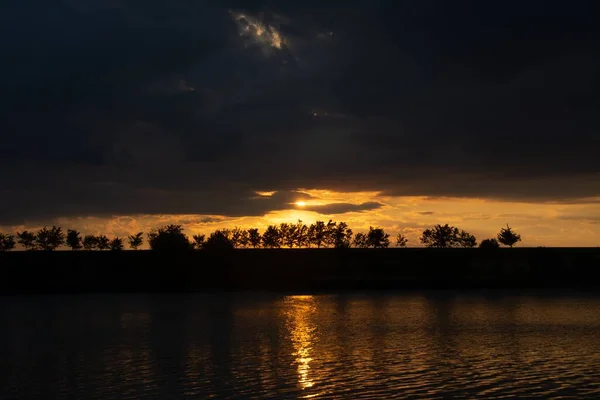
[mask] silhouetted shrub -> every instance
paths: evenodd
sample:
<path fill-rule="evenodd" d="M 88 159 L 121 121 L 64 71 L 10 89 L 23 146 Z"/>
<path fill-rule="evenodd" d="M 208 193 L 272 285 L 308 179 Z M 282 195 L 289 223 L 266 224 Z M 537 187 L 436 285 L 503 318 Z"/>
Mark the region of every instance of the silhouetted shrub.
<path fill-rule="evenodd" d="M 399 247 L 403 247 L 401 248 L 407 247 L 407 244 L 408 240 L 402 233 L 398 233 L 396 237 L 396 246 Z"/>
<path fill-rule="evenodd" d="M 52 228 L 48 229 L 45 227 L 38 231 L 36 235 L 36 246 L 42 250 L 48 251 L 52 251 L 64 244 L 65 240 L 65 236 L 60 227 L 53 226 Z"/>
<path fill-rule="evenodd" d="M 137 250 L 143 243 L 143 232 L 138 232 L 137 234 L 128 236 L 128 241 L 129 245 L 133 250 Z"/>
<path fill-rule="evenodd" d="M 249 245 L 253 247 L 254 248 L 260 247 L 262 241 L 262 237 L 258 229 L 254 228 L 252 228 L 248 230 L 248 235 Z"/>
<path fill-rule="evenodd" d="M 170 252 L 182 252 L 191 250 L 193 248 L 187 237 L 183 232 L 181 225 L 169 225 L 150 231 L 148 234 L 148 239 L 150 247 L 153 251 Z"/>
<path fill-rule="evenodd" d="M 497 237 L 498 241 L 502 244 L 508 246 L 512 248 L 517 242 L 521 241 L 521 238 L 519 234 L 515 233 L 509 225 L 507 223 L 507 228 L 502 228 L 500 232 Z"/>
<path fill-rule="evenodd" d="M 367 235 L 363 233 L 357 233 L 354 238 L 353 242 L 353 246 L 359 248 L 367 248 L 369 247 Z"/>
<path fill-rule="evenodd" d="M 472 248 L 476 247 L 477 243 L 476 237 L 473 235 L 463 230 L 462 230 L 459 235 L 458 239 L 458 243 L 461 247 L 468 248 Z"/>
<path fill-rule="evenodd" d="M 489 239 L 485 239 L 480 243 L 479 248 L 484 249 L 497 249 L 500 247 L 498 242 L 495 238 L 491 238 Z"/>
<path fill-rule="evenodd" d="M 211 233 L 206 241 L 203 246 L 203 249 L 210 251 L 229 251 L 234 249 L 235 247 L 233 240 L 232 240 L 228 231 L 218 230 Z"/>
<path fill-rule="evenodd" d="M 463 230 L 462 231 L 455 227 L 447 224 L 443 225 L 444 226 L 438 224 L 432 229 L 428 229 L 423 232 L 420 240 L 426 247 L 435 248 L 444 248 L 463 247 L 470 248 L 475 247 L 477 242 L 475 236 Z"/>
<path fill-rule="evenodd" d="M 14 249 L 16 243 L 13 235 L 9 234 L 0 233 L 0 252 L 10 251 L 10 250 Z"/>
<path fill-rule="evenodd" d="M 326 224 L 322 221 L 316 221 L 315 223 L 310 225 L 307 231 L 309 244 L 315 244 L 318 248 L 326 243 L 327 235 L 327 228 Z"/>
<path fill-rule="evenodd" d="M 389 238 L 390 235 L 385 232 L 383 228 L 376 228 L 370 227 L 367 236 L 367 242 L 369 247 L 378 248 L 388 248 L 390 243 Z"/>
<path fill-rule="evenodd" d="M 296 224 L 295 233 L 295 246 L 300 247 L 310 247 L 309 227 L 300 220 L 298 220 Z"/>
<path fill-rule="evenodd" d="M 111 240 L 109 244 L 111 252 L 112 251 L 120 251 L 124 249 L 123 239 L 119 238 L 120 237 L 115 237 L 115 238 Z"/>
<path fill-rule="evenodd" d="M 80 235 L 80 232 L 76 231 L 77 230 L 68 229 L 66 239 L 66 244 L 73 250 L 78 250 L 82 248 L 82 239 Z"/>
<path fill-rule="evenodd" d="M 25 248 L 25 250 L 35 250 L 36 248 L 36 242 L 35 244 L 36 237 L 35 233 L 26 230 L 22 232 L 17 232 L 17 238 L 18 238 L 17 242 Z"/>
<path fill-rule="evenodd" d="M 98 238 L 94 235 L 89 234 L 84 236 L 82 243 L 84 250 L 88 250 L 89 251 L 94 250 L 98 248 Z"/>
<path fill-rule="evenodd" d="M 194 248 L 198 250 L 202 249 L 204 245 L 206 240 L 206 236 L 203 234 L 198 234 L 192 236 Z"/>
<path fill-rule="evenodd" d="M 248 232 L 245 230 L 238 227 L 233 227 L 235 228 L 231 231 L 229 236 L 232 243 L 235 248 L 243 247 L 247 247 L 248 243 L 249 243 Z"/>
<path fill-rule="evenodd" d="M 111 246 L 110 239 L 105 235 L 101 235 L 97 236 L 97 248 L 102 251 L 103 250 L 107 250 L 111 248 Z"/>
<path fill-rule="evenodd" d="M 262 243 L 265 248 L 277 248 L 281 247 L 281 235 L 280 231 L 278 227 L 274 225 L 269 225 L 265 231 L 262 236 Z"/>

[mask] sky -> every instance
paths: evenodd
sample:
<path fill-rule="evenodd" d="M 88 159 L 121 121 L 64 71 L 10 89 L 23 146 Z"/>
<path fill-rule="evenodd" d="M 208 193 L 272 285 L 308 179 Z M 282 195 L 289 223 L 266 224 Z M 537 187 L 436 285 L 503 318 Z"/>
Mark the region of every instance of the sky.
<path fill-rule="evenodd" d="M 418 246 L 419 232 L 438 223 L 450 223 L 473 233 L 480 239 L 493 236 L 508 223 L 523 236 L 522 246 L 600 246 L 600 30 L 592 1 L 490 0 L 249 1 L 59 0 L 9 0 L 0 7 L 0 44 L 3 54 L 0 66 L 0 170 L 0 231 L 14 231 L 56 224 L 94 234 L 123 235 L 169 223 L 181 223 L 189 234 L 236 226 L 263 228 L 270 223 L 335 219 L 348 222 L 355 232 L 377 226 L 409 236 L 409 246 Z"/>

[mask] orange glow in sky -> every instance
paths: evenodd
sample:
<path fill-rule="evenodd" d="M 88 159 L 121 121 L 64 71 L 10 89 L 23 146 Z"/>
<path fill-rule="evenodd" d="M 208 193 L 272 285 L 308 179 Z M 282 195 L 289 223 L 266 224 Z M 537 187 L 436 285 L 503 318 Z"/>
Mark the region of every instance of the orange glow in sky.
<path fill-rule="evenodd" d="M 273 211 L 261 216 L 230 217 L 214 215 L 134 215 L 130 216 L 61 218 L 52 222 L 66 229 L 77 229 L 83 233 L 100 234 L 123 237 L 141 231 L 147 232 L 151 229 L 168 224 L 181 224 L 189 236 L 200 233 L 207 234 L 217 229 L 238 227 L 245 228 L 255 227 L 262 231 L 270 224 L 278 224 L 284 222 L 294 223 L 301 219 L 307 225 L 319 220 L 345 221 L 354 233 L 368 231 L 369 226 L 383 227 L 392 237 L 401 232 L 409 239 L 408 247 L 420 247 L 419 238 L 423 230 L 439 223 L 453 225 L 470 232 L 476 236 L 479 241 L 496 236 L 500 229 L 508 224 L 523 237 L 519 247 L 537 246 L 560 247 L 600 247 L 600 199 L 587 199 L 581 202 L 557 203 L 533 203 L 461 198 L 391 197 L 372 192 L 345 193 L 322 190 L 301 190 L 311 197 L 307 200 L 300 200 L 290 203 L 287 209 Z M 321 214 L 310 210 L 310 206 L 336 203 L 359 204 L 366 202 L 377 202 L 382 204 L 381 208 L 360 212 L 349 212 L 341 214 Z M 31 225 L 0 226 L 1 232 L 14 232 L 26 229 L 38 229 L 42 226 Z"/>

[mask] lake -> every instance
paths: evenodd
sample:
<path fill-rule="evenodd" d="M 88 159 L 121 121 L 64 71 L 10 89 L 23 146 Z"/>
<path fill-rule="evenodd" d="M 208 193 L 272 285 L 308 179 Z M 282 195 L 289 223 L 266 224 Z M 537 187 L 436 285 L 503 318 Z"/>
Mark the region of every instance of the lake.
<path fill-rule="evenodd" d="M 423 294 L 355 294 L 295 296 L 247 294 L 217 295 L 97 295 L 0 298 L 0 399 L 238 399 L 351 398 L 363 399 L 406 398 L 600 398 L 600 297 L 573 295 L 554 296 L 480 295 L 461 295 L 449 293 Z"/>

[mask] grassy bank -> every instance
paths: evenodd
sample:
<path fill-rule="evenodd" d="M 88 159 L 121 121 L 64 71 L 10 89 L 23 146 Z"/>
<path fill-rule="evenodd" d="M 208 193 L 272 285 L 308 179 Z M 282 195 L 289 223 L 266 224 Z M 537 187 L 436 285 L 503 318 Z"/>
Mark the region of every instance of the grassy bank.
<path fill-rule="evenodd" d="M 78 251 L 0 253 L 0 293 L 137 292 L 166 292 L 220 290 L 252 290 L 309 292 L 322 291 L 382 289 L 478 289 L 495 288 L 514 289 L 531 288 L 600 289 L 596 276 L 600 265 L 600 248 L 519 248 L 486 251 L 478 249 L 245 249 L 222 253 L 201 251 L 171 255 L 145 251 L 100 252 Z"/>

